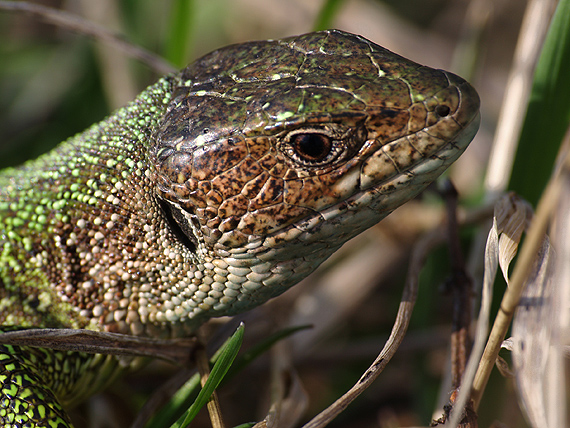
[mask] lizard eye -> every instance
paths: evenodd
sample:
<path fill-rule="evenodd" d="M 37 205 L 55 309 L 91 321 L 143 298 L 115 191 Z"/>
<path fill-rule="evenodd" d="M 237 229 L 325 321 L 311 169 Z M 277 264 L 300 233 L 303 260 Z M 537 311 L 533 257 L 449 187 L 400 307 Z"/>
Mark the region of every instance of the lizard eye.
<path fill-rule="evenodd" d="M 319 163 L 323 161 L 328 157 L 332 150 L 333 144 L 329 136 L 317 133 L 300 133 L 295 135 L 291 139 L 291 144 L 297 156 L 306 162 L 313 163 Z"/>
<path fill-rule="evenodd" d="M 292 160 L 304 166 L 311 167 L 315 167 L 322 166 L 333 163 L 339 157 L 343 151 L 342 135 L 335 136 L 328 130 L 315 128 L 317 129 L 299 129 L 291 132 L 284 138 L 284 142 L 281 146 L 281 150 Z"/>

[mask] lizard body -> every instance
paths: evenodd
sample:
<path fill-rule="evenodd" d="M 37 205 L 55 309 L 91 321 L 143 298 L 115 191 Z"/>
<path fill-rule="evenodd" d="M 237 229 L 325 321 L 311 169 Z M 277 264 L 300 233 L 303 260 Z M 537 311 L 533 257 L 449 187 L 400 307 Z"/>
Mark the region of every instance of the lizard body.
<path fill-rule="evenodd" d="M 279 294 L 309 274 L 346 241 L 376 223 L 401 204 L 418 194 L 456 159 L 471 141 L 478 127 L 478 95 L 468 83 L 453 74 L 418 65 L 360 37 L 338 31 L 324 31 L 276 41 L 255 42 L 223 48 L 201 58 L 181 72 L 158 80 L 133 102 L 38 159 L 0 173 L 0 325 L 4 328 L 46 327 L 90 329 L 153 337 L 180 337 L 189 335 L 206 319 L 248 310 Z M 18 418 L 35 426 L 71 426 L 60 405 L 74 402 L 107 384 L 121 368 L 116 358 L 0 345 L 0 378 L 4 397 L 0 406 L 0 421 Z M 36 398 L 26 407 L 21 397 L 33 388 Z M 106 372 L 94 380 L 93 370 Z M 50 366 L 53 377 L 41 375 Z M 37 408 L 50 408 L 38 416 Z"/>

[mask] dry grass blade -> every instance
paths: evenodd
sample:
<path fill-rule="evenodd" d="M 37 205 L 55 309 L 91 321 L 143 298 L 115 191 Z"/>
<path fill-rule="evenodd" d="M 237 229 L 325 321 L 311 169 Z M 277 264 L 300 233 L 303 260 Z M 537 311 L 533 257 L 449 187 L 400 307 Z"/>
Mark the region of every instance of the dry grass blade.
<path fill-rule="evenodd" d="M 511 69 L 494 139 L 485 181 L 485 186 L 491 198 L 508 188 L 507 187 L 524 118 L 535 66 L 551 17 L 554 1 L 550 0 L 532 0 L 527 4 L 524 20 L 521 27 L 519 39 L 515 50 L 512 69 Z"/>
<path fill-rule="evenodd" d="M 516 255 L 523 232 L 528 229 L 533 214 L 531 205 L 525 201 L 517 197 L 513 194 L 509 194 L 498 201 L 495 211 L 495 215 L 497 222 L 497 232 L 499 236 L 499 262 L 505 281 L 509 282 L 508 270 L 511 262 Z"/>
<path fill-rule="evenodd" d="M 31 14 L 59 27 L 91 37 L 97 40 L 114 46 L 122 51 L 130 57 L 134 58 L 147 65 L 159 74 L 166 74 L 176 71 L 173 67 L 157 55 L 127 41 L 119 35 L 112 33 L 105 28 L 95 24 L 76 15 L 51 8 L 23 1 L 0 1 L 0 9 L 23 12 Z"/>
<path fill-rule="evenodd" d="M 549 263 L 552 259 L 552 251 L 546 241 L 538 254 L 537 269 L 527 283 L 513 322 L 512 335 L 512 349 L 515 375 L 519 392 L 524 409 L 535 428 L 546 428 L 550 426 L 566 426 L 557 424 L 551 425 L 547 423 L 547 403 L 555 401 L 557 395 L 552 387 L 548 386 L 552 379 L 545 375 L 552 360 L 552 334 L 555 330 L 553 320 L 553 285 L 552 276 L 547 274 Z"/>
<path fill-rule="evenodd" d="M 207 408 L 212 428 L 225 428 L 224 424 L 219 400 L 216 391 L 214 391 L 207 402 Z M 206 385 L 206 383 L 210 375 L 209 360 L 204 347 L 200 345 L 195 352 L 195 359 L 200 375 L 200 382 L 203 389 Z"/>
<path fill-rule="evenodd" d="M 514 367 L 521 404 L 529 420 L 534 428 L 541 428 L 567 426 L 565 378 L 561 375 L 564 371 L 564 346 L 567 344 L 564 339 L 569 324 L 568 315 L 570 272 L 570 232 L 569 228 L 570 210 L 570 157 L 566 152 L 562 157 L 566 157 L 557 180 L 560 184 L 560 193 L 552 219 L 553 227 L 551 233 L 553 246 L 556 250 L 555 259 L 549 246 L 544 246 L 539 254 L 539 265 L 529 280 L 514 318 L 512 333 L 512 347 Z M 570 141 L 567 136 L 566 147 Z"/>
<path fill-rule="evenodd" d="M 518 305 L 527 280 L 531 275 L 537 253 L 542 245 L 547 228 L 551 220 L 551 215 L 560 197 L 561 180 L 557 177 L 550 182 L 538 206 L 536 215 L 529 228 L 526 240 L 522 248 L 509 285 L 504 295 L 488 341 L 475 378 L 473 389 L 473 398 L 476 410 L 479 404 L 492 369 L 494 365 L 506 333 L 510 325 L 514 312 Z"/>
<path fill-rule="evenodd" d="M 497 269 L 498 251 L 498 237 L 497 232 L 496 221 L 494 218 L 493 226 L 490 230 L 485 251 L 486 266 L 482 290 L 481 307 L 479 314 L 473 346 L 465 372 L 462 381 L 462 386 L 459 390 L 453 409 L 446 424 L 446 427 L 456 427 L 463 416 L 465 408 L 470 397 L 471 387 L 478 363 L 483 350 L 488 329 L 488 323 L 491 304 L 492 288 Z"/>

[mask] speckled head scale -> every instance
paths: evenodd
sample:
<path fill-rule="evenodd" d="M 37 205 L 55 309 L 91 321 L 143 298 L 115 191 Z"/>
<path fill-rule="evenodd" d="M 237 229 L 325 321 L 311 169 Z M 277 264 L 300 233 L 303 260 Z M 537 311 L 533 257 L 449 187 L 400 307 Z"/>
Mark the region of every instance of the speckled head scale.
<path fill-rule="evenodd" d="M 460 154 L 477 129 L 478 102 L 473 89 L 463 80 L 452 74 L 418 65 L 358 36 L 336 31 L 327 31 L 278 41 L 258 42 L 224 48 L 205 56 L 183 71 L 157 136 L 156 155 L 160 179 L 158 189 L 160 197 L 175 204 L 176 216 L 195 241 L 203 239 L 208 245 L 225 249 L 238 248 L 271 235 L 285 240 L 296 239 L 297 234 L 305 234 L 307 240 L 329 239 L 338 245 L 339 233 L 317 233 L 318 225 L 337 216 L 330 225 L 340 231 L 344 241 L 388 215 L 395 201 L 409 199 L 424 188 L 417 183 L 415 168 L 429 158 L 441 165 L 428 177 L 420 178 L 427 184 Z M 456 140 L 451 146 L 442 143 L 453 136 Z"/>

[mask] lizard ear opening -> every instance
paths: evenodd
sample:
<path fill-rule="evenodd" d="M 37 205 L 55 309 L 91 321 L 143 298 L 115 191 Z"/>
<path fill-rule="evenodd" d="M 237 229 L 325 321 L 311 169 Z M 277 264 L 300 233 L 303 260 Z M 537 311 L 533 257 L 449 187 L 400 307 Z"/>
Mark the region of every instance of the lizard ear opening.
<path fill-rule="evenodd" d="M 189 220 L 184 213 L 182 208 L 177 205 L 158 197 L 158 201 L 167 223 L 171 231 L 180 243 L 184 245 L 190 252 L 195 253 L 198 246 L 198 240 L 190 224 Z"/>

